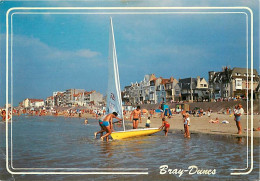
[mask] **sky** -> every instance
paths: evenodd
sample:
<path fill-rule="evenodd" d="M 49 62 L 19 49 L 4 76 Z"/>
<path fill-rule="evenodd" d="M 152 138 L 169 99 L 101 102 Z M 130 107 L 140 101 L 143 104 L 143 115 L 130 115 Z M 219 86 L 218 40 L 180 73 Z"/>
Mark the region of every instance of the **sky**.
<path fill-rule="evenodd" d="M 198 13 L 186 14 L 182 13 L 168 14 L 138 14 L 139 11 L 131 11 L 135 14 L 115 14 L 111 11 L 106 11 L 111 14 L 99 14 L 105 11 L 67 10 L 63 10 L 61 14 L 50 14 L 62 11 L 30 11 L 18 11 L 12 17 L 12 32 L 13 38 L 12 53 L 13 75 L 13 103 L 15 107 L 25 98 L 45 99 L 56 91 L 62 91 L 72 88 L 84 89 L 88 91 L 95 90 L 105 94 L 107 87 L 109 32 L 109 16 L 113 18 L 114 33 L 118 60 L 121 88 L 134 82 L 139 82 L 143 80 L 145 74 L 153 73 L 158 77 L 170 78 L 172 75 L 175 79 L 200 76 L 208 80 L 208 71 L 221 71 L 223 66 L 238 67 L 246 67 L 247 54 L 246 47 L 246 15 L 241 13 L 225 14 L 204 14 Z M 8 1 L 1 5 L 0 18 L 0 47 L 1 53 L 0 61 L 1 65 L 0 92 L 0 107 L 5 105 L 5 53 L 5 11 L 11 7 L 24 7 L 28 6 L 55 7 L 60 6 L 65 7 L 74 6 L 78 7 L 91 6 L 117 6 L 121 7 L 158 6 L 248 6 L 254 11 L 254 41 L 255 45 L 254 52 L 254 67 L 259 73 L 259 1 L 229 1 L 227 5 L 226 1 L 209 1 L 205 0 L 189 1 L 152 1 L 148 3 L 143 1 L 113 1 L 96 3 L 92 1 L 56 1 L 26 2 Z M 98 12 L 98 14 L 78 14 L 90 12 Z M 125 13 L 130 11 L 119 11 Z"/>

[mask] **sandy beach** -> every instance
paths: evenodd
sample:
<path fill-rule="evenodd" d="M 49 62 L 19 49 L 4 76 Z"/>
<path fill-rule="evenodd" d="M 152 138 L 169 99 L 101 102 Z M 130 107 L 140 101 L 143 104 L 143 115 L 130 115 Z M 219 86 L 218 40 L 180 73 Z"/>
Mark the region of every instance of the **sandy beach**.
<path fill-rule="evenodd" d="M 236 124 L 234 120 L 234 116 L 227 115 L 225 114 L 211 113 L 211 115 L 209 118 L 206 114 L 201 117 L 193 117 L 193 115 L 189 115 L 191 120 L 189 129 L 191 134 L 194 133 L 213 134 L 235 136 L 235 137 L 239 136 L 246 137 L 247 135 L 247 124 L 248 126 L 248 134 L 250 137 L 251 131 L 251 116 L 248 116 L 248 122 L 247 119 L 247 115 L 243 115 L 242 118 L 241 122 L 242 126 L 242 134 L 238 135 L 237 133 L 237 129 Z M 180 133 L 182 133 L 184 129 L 183 126 L 183 119 L 181 114 L 172 114 L 174 115 L 170 118 L 166 118 L 166 119 L 170 124 L 170 132 L 175 133 L 175 132 Z M 161 118 L 159 114 L 155 114 L 151 119 L 151 126 L 152 128 L 156 127 L 160 127 L 162 123 Z M 253 118 L 253 128 L 257 129 L 259 126 L 260 120 L 260 116 L 258 115 L 254 115 Z M 139 128 L 144 128 L 147 119 L 147 115 L 143 115 L 142 118 L 142 123 L 139 123 Z M 260 131 L 253 131 L 253 135 L 255 139 L 260 137 Z M 81 117 L 95 119 L 93 115 L 85 113 Z M 125 121 L 126 124 L 132 125 L 132 122 L 130 122 L 129 117 L 129 112 L 126 116 L 127 119 Z M 219 122 L 220 123 L 208 123 L 211 119 L 215 120 L 218 116 Z M 225 120 L 229 122 L 227 125 L 221 122 Z"/>

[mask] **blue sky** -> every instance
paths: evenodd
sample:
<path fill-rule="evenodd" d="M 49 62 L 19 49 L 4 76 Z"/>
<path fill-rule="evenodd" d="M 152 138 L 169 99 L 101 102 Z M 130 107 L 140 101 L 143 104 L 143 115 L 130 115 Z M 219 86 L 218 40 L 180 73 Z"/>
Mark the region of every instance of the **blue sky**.
<path fill-rule="evenodd" d="M 246 67 L 246 16 L 242 14 L 172 14 L 162 15 L 154 14 L 150 15 L 136 14 L 112 14 L 108 15 L 66 14 L 14 14 L 13 19 L 13 46 L 14 106 L 26 98 L 45 98 L 52 95 L 54 91 L 76 88 L 88 90 L 97 90 L 105 95 L 107 86 L 107 66 L 109 31 L 109 15 L 113 18 L 119 68 L 121 88 L 133 82 L 140 82 L 146 74 L 154 73 L 158 76 L 168 78 L 172 75 L 175 79 L 200 76 L 208 79 L 208 70 L 220 71 L 222 66 L 239 67 Z M 151 1 L 150 3 L 121 1 L 104 4 L 104 6 L 112 5 L 123 6 L 190 6 L 248 6 L 252 8 L 255 14 L 255 53 L 254 68 L 259 69 L 259 5 L 258 1 L 230 1 L 228 5 L 222 1 L 208 1 L 175 1 L 162 1 L 158 5 L 158 1 Z M 13 6 L 80 6 L 92 5 L 94 2 L 55 2 L 46 2 L 37 3 L 29 2 L 8 2 L 4 5 L 3 10 Z M 4 106 L 5 84 L 4 55 L 1 53 L 1 80 L 0 105 Z M 1 14 L 1 52 L 5 52 L 5 33 L 4 10 Z"/>

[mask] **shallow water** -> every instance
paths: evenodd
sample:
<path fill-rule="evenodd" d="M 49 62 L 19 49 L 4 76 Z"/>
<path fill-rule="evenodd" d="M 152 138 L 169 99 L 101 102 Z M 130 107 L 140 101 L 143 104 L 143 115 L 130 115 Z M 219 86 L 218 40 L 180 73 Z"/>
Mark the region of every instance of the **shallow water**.
<path fill-rule="evenodd" d="M 13 118 L 13 148 L 12 167 L 21 169 L 15 171 L 28 171 L 28 167 L 38 171 L 44 171 L 103 172 L 148 172 L 148 175 L 82 175 L 24 175 L 10 175 L 5 169 L 5 124 L 0 124 L 1 147 L 0 180 L 102 180 L 106 179 L 111 180 L 174 180 L 182 179 L 189 180 L 255 180 L 259 178 L 259 152 L 258 148 L 259 144 L 255 142 L 254 151 L 254 169 L 249 175 L 243 176 L 231 176 L 232 168 L 242 168 L 246 167 L 247 153 L 246 138 L 237 138 L 212 135 L 192 134 L 190 139 L 185 139 L 182 134 L 170 133 L 167 138 L 161 132 L 151 136 L 142 137 L 115 141 L 103 142 L 98 139 L 94 139 L 93 133 L 100 129 L 96 120 L 89 120 L 89 124 L 84 125 L 84 119 L 74 118 L 52 117 L 42 117 L 22 116 Z M 200 169 L 216 169 L 216 175 L 203 175 L 197 174 L 189 175 L 187 171 L 179 177 L 179 174 L 165 174 L 161 175 L 159 167 L 162 165 L 167 165 L 172 169 L 182 169 L 187 170 L 189 166 L 195 165 Z M 114 128 L 118 130 L 121 128 Z"/>

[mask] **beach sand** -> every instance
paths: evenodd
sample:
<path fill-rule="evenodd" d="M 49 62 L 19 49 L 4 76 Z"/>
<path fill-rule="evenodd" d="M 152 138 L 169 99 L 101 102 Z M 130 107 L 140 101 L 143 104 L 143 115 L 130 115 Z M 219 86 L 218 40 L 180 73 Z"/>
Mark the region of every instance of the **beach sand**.
<path fill-rule="evenodd" d="M 225 135 L 239 137 L 246 137 L 248 133 L 251 138 L 251 115 L 247 115 L 243 115 L 241 120 L 242 130 L 242 134 L 237 134 L 238 131 L 234 120 L 234 116 L 226 115 L 228 114 L 211 113 L 211 116 L 204 115 L 201 117 L 193 117 L 193 115 L 190 115 L 190 124 L 189 129 L 192 137 L 192 133 L 214 134 L 219 135 Z M 174 133 L 184 133 L 183 123 L 183 119 L 181 114 L 173 114 L 172 118 L 165 118 L 170 124 L 170 128 L 169 132 Z M 161 115 L 158 113 L 151 118 L 151 128 L 159 128 L 162 123 Z M 260 126 L 260 115 L 253 115 L 253 128 L 256 129 Z M 145 126 L 148 115 L 144 114 L 142 117 L 142 123 L 139 122 L 138 128 L 145 128 Z M 96 118 L 93 114 L 85 113 L 80 118 L 87 119 L 96 119 Z M 132 127 L 132 123 L 129 119 L 130 113 L 126 114 L 125 124 Z M 253 138 L 260 138 L 260 131 L 253 131 Z M 217 118 L 219 119 L 219 123 L 209 123 L 210 119 L 214 120 Z M 225 120 L 229 122 L 227 125 L 221 122 Z M 79 117 L 77 113 L 73 117 Z M 63 116 L 61 113 L 57 116 Z M 98 119 L 103 116 L 97 118 Z"/>
<path fill-rule="evenodd" d="M 211 113 L 211 115 L 209 118 L 206 114 L 201 117 L 193 117 L 193 115 L 190 115 L 190 124 L 189 129 L 191 134 L 194 133 L 212 134 L 223 135 L 235 136 L 236 138 L 237 136 L 246 137 L 247 135 L 247 127 L 248 129 L 248 134 L 250 138 L 251 132 L 251 116 L 248 116 L 248 122 L 247 119 L 247 115 L 243 115 L 241 120 L 242 130 L 242 134 L 238 135 L 237 133 L 237 129 L 236 124 L 234 120 L 234 116 L 223 114 Z M 184 128 L 183 127 L 183 119 L 181 114 L 172 114 L 174 115 L 170 118 L 166 118 L 166 119 L 170 124 L 170 130 L 169 132 L 175 133 L 175 132 L 179 133 L 183 133 Z M 162 123 L 161 118 L 159 114 L 155 114 L 151 119 L 151 128 L 158 128 L 160 127 Z M 253 123 L 253 128 L 258 128 L 260 124 L 260 116 L 258 115 L 254 115 L 253 118 L 254 118 Z M 144 128 L 147 119 L 147 115 L 143 115 L 145 116 L 142 116 L 142 123 L 139 123 L 138 128 Z M 260 131 L 253 131 L 253 135 L 255 139 L 260 137 Z M 129 114 L 127 114 L 126 117 L 125 123 L 128 125 L 132 125 L 132 122 L 129 121 Z M 96 118 L 92 116 L 94 115 L 86 114 L 86 113 L 81 117 L 94 119 Z M 220 123 L 209 123 L 210 119 L 215 120 L 218 116 L 219 122 Z M 227 125 L 221 122 L 225 120 L 229 122 Z"/>
<path fill-rule="evenodd" d="M 223 135 L 231 135 L 238 136 L 236 124 L 234 120 L 234 116 L 227 115 L 223 114 L 212 113 L 210 117 L 206 116 L 208 115 L 204 115 L 201 117 L 193 117 L 193 115 L 190 115 L 190 124 L 189 129 L 191 134 L 194 133 L 216 134 Z M 166 119 L 170 124 L 170 130 L 171 132 L 175 131 L 179 132 L 184 130 L 183 125 L 183 119 L 181 114 L 175 114 L 170 118 L 166 118 Z M 242 134 L 238 135 L 243 137 L 247 136 L 247 115 L 243 115 L 241 120 L 242 130 Z M 151 118 L 151 127 L 160 127 L 161 125 L 161 117 L 158 116 Z M 257 128 L 259 127 L 260 117 L 259 115 L 254 115 L 253 128 Z M 248 116 L 248 126 L 249 132 L 248 130 L 249 137 L 251 133 L 251 116 Z M 147 117 L 143 118 L 142 122 L 139 127 L 145 127 L 145 125 L 147 118 L 145 118 Z M 260 132 L 258 131 L 253 131 L 253 136 L 259 138 L 260 134 Z M 218 116 L 219 122 L 220 123 L 208 123 L 211 119 L 215 120 Z M 229 122 L 227 125 L 221 122 L 225 120 Z"/>

